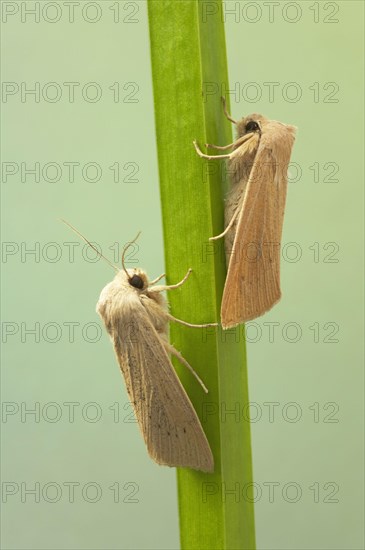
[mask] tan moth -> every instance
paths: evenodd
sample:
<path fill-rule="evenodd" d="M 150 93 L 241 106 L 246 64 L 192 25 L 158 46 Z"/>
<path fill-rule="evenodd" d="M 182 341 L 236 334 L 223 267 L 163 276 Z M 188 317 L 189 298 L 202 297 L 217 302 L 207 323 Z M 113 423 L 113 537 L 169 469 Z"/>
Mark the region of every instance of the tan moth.
<path fill-rule="evenodd" d="M 107 261 L 116 271 L 115 277 L 101 292 L 96 308 L 104 323 L 113 343 L 116 356 L 126 384 L 127 391 L 149 454 L 153 460 L 160 464 L 177 467 L 186 467 L 207 472 L 214 471 L 214 461 L 210 447 L 196 412 L 173 367 L 169 355 L 173 355 L 190 370 L 207 393 L 206 387 L 190 365 L 168 340 L 168 323 L 172 321 L 187 326 L 197 328 L 217 326 L 216 323 L 197 325 L 186 322 L 174 317 L 168 312 L 166 300 L 162 293 L 182 286 L 191 274 L 191 268 L 180 282 L 173 285 L 154 285 L 165 276 L 164 274 L 149 282 L 146 272 L 138 268 L 125 269 L 125 253 L 138 237 L 124 248 L 122 256 L 122 270 L 101 255 L 99 251 L 73 227 L 65 222 Z"/>
<path fill-rule="evenodd" d="M 224 98 L 222 98 L 225 116 L 236 125 L 237 137 L 235 142 L 226 146 L 206 145 L 206 147 L 224 150 L 232 149 L 232 153 L 213 156 L 203 154 L 194 140 L 194 146 L 200 157 L 211 160 L 228 159 L 228 169 L 232 184 L 226 200 L 225 209 L 225 231 L 209 240 L 213 240 L 225 237 L 225 250 L 228 267 L 221 307 L 221 322 L 224 330 L 260 316 L 272 308 L 281 299 L 280 278 L 280 247 L 287 188 L 287 172 L 295 136 L 295 127 L 254 114 L 245 117 L 236 122 L 227 112 Z"/>

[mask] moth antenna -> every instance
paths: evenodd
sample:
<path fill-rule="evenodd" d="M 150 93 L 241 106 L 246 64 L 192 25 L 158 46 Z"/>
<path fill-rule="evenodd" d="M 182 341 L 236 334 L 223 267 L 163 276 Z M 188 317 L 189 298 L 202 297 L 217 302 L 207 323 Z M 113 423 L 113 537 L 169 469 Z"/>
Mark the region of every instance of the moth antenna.
<path fill-rule="evenodd" d="M 61 221 L 64 223 L 73 231 L 87 243 L 93 250 L 97 252 L 98 255 L 102 258 L 114 269 L 118 272 L 119 270 L 117 266 L 116 266 L 111 262 L 104 256 L 101 253 L 95 246 L 93 246 L 91 242 L 86 239 L 79 231 L 68 222 L 65 220 L 61 218 Z"/>
<path fill-rule="evenodd" d="M 232 118 L 230 114 L 229 114 L 227 110 L 226 101 L 225 97 L 221 96 L 222 106 L 223 104 L 223 110 L 224 114 L 228 120 L 235 124 L 239 123 L 238 122 Z"/>
<path fill-rule="evenodd" d="M 136 242 L 139 237 L 141 233 L 141 231 L 139 231 L 137 235 L 133 240 L 126 244 L 124 248 L 123 247 L 122 258 L 122 267 L 128 278 L 129 281 L 130 277 L 127 270 L 125 266 L 125 260 L 124 262 L 126 252 L 130 246 Z"/>

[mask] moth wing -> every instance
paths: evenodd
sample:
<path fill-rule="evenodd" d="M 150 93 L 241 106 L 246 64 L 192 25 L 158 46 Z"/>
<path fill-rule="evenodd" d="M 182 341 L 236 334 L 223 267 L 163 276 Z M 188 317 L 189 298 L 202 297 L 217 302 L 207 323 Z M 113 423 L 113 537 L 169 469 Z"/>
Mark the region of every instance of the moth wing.
<path fill-rule="evenodd" d="M 222 299 L 221 318 L 223 328 L 228 328 L 255 318 L 263 314 L 270 309 L 279 301 L 281 296 L 280 283 L 280 246 L 287 187 L 287 168 L 290 157 L 290 149 L 286 159 L 275 159 L 272 150 L 263 139 L 258 149 L 248 182 L 241 212 L 239 216 Z"/>
<path fill-rule="evenodd" d="M 137 296 L 128 309 L 118 321 L 118 325 L 113 332 L 114 346 L 118 361 L 125 378 L 128 393 L 133 406 L 137 420 L 151 458 L 160 464 L 179 467 L 187 467 L 208 472 L 214 471 L 214 462 L 210 447 L 197 415 L 175 371 L 164 347 L 162 338 L 157 332 L 149 319 L 146 311 Z"/>

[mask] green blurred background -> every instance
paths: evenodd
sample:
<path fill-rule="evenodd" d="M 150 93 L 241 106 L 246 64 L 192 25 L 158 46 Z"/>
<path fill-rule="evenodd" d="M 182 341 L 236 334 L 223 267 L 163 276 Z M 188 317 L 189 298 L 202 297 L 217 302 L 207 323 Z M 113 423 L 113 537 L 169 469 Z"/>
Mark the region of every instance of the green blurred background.
<path fill-rule="evenodd" d="M 164 270 L 146 2 L 54 2 L 2 2 L 2 248 L 2 536 L 3 549 L 174 549 L 179 547 L 175 470 L 156 466 L 148 457 L 136 425 L 132 422 L 126 393 L 110 343 L 94 310 L 100 290 L 113 277 L 113 271 L 84 247 L 58 218 L 66 218 L 117 263 L 120 247 L 142 229 L 138 250 L 128 263 L 136 262 L 154 278 Z M 226 29 L 232 112 L 235 119 L 254 111 L 299 127 L 293 155 L 283 238 L 282 282 L 283 300 L 268 314 L 248 326 L 248 350 L 256 506 L 257 544 L 260 549 L 363 549 L 363 385 L 362 381 L 363 151 L 363 2 L 303 2 L 225 2 L 223 13 Z M 217 7 L 213 1 L 201 4 L 206 16 Z M 215 83 L 209 83 L 212 94 L 228 93 Z M 39 176 L 26 172 L 39 163 Z M 39 97 L 24 92 L 39 87 Z"/>

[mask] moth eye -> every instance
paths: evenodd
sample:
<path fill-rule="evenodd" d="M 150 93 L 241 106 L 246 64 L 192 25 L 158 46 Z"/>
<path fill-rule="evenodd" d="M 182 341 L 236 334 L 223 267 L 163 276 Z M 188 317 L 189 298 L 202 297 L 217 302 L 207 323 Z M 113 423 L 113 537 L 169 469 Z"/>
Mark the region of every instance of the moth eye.
<path fill-rule="evenodd" d="M 141 277 L 137 275 L 132 275 L 134 276 L 130 279 L 129 280 L 130 285 L 136 288 L 141 289 L 142 289 L 144 285 L 143 281 Z"/>
<path fill-rule="evenodd" d="M 249 121 L 246 125 L 245 127 L 245 131 L 248 132 L 253 132 L 259 130 L 260 130 L 260 128 L 257 122 L 253 121 Z"/>

